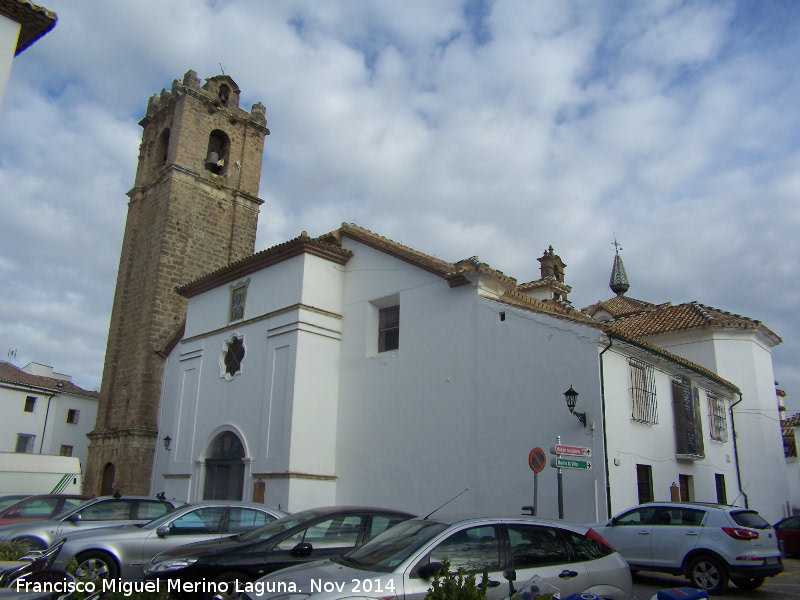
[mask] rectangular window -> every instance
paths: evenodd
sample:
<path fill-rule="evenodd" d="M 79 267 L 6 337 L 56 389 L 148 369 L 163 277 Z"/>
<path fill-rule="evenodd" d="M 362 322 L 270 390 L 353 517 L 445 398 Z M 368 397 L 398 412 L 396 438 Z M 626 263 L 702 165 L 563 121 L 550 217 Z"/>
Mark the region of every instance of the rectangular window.
<path fill-rule="evenodd" d="M 727 505 L 727 497 L 724 474 L 715 474 L 715 479 L 717 498 L 717 503 Z"/>
<path fill-rule="evenodd" d="M 34 412 L 34 409 L 36 401 L 36 397 L 31 396 L 27 396 L 26 399 L 24 409 L 25 412 Z"/>
<path fill-rule="evenodd" d="M 27 434 L 18 434 L 16 443 L 15 452 L 20 453 L 32 453 L 34 444 L 35 436 Z"/>
<path fill-rule="evenodd" d="M 654 424 L 658 423 L 655 382 L 653 367 L 635 358 L 629 358 L 631 376 L 632 420 L 644 423 Z"/>
<path fill-rule="evenodd" d="M 652 473 L 652 469 L 651 465 L 636 464 L 637 476 L 637 482 L 639 503 L 642 504 L 654 501 L 654 495 Z"/>
<path fill-rule="evenodd" d="M 67 445 L 61 445 L 59 455 L 62 456 L 71 457 L 72 455 L 73 450 L 73 446 Z"/>
<path fill-rule="evenodd" d="M 69 409 L 66 422 L 70 424 L 78 424 L 79 420 L 79 410 L 75 409 Z"/>
<path fill-rule="evenodd" d="M 704 458 L 704 441 L 702 431 L 701 411 L 699 389 L 695 383 L 688 377 L 676 377 L 672 383 L 672 392 L 673 410 L 675 422 L 676 453 L 682 460 L 697 460 Z"/>
<path fill-rule="evenodd" d="M 708 395 L 710 434 L 711 439 L 719 441 L 728 441 L 727 422 L 725 404 L 723 399 L 709 393 Z"/>
<path fill-rule="evenodd" d="M 378 352 L 384 352 L 399 349 L 399 316 L 400 312 L 399 305 L 379 309 L 379 335 Z"/>

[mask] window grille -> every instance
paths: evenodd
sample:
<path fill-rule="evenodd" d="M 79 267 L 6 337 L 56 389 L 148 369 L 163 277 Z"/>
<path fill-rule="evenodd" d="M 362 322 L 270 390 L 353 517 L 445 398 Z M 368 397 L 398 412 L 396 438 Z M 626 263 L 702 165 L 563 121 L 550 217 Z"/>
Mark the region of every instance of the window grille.
<path fill-rule="evenodd" d="M 629 361 L 631 374 L 632 420 L 644 423 L 654 424 L 658 422 L 655 380 L 652 366 L 632 357 Z"/>
<path fill-rule="evenodd" d="M 711 439 L 719 441 L 728 441 L 727 422 L 725 404 L 723 399 L 708 393 L 710 433 Z"/>

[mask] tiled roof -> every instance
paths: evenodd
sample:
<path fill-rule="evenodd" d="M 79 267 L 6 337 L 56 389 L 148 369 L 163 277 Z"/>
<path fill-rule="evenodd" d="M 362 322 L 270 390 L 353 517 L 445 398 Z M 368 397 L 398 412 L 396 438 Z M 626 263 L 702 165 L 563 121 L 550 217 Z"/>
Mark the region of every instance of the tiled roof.
<path fill-rule="evenodd" d="M 606 301 L 602 301 L 584 308 L 581 310 L 586 314 L 593 316 L 602 309 L 611 314 L 614 319 L 656 308 L 654 304 L 622 295 L 623 296 L 616 296 Z M 667 306 L 672 303 L 667 303 L 659 306 Z"/>
<path fill-rule="evenodd" d="M 0 0 L 0 14 L 21 24 L 15 55 L 17 55 L 56 26 L 57 14 L 26 0 Z"/>
<path fill-rule="evenodd" d="M 566 284 L 555 279 L 554 277 L 550 276 L 523 284 L 520 284 L 517 288 L 517 290 L 523 293 L 539 289 L 554 289 L 566 294 L 571 293 L 572 288 Z"/>
<path fill-rule="evenodd" d="M 69 381 L 55 378 L 29 374 L 10 363 L 4 361 L 0 361 L 0 384 L 13 385 L 28 386 L 41 389 L 45 391 L 56 393 L 66 393 L 97 398 L 100 394 L 96 391 L 88 391 L 83 389 Z"/>
<path fill-rule="evenodd" d="M 782 343 L 782 339 L 759 321 L 724 311 L 695 302 L 691 302 L 675 306 L 660 306 L 641 313 L 616 319 L 608 324 L 611 330 L 625 335 L 640 338 L 675 332 L 702 329 L 732 329 L 758 331 L 776 345 Z"/>

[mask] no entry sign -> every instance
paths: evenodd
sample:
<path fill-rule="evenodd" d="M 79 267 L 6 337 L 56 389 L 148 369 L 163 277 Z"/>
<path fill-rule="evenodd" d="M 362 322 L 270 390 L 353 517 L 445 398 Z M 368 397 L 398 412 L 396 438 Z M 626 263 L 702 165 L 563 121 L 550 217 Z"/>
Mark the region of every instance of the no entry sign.
<path fill-rule="evenodd" d="M 528 463 L 531 469 L 536 473 L 541 472 L 545 467 L 547 463 L 545 452 L 542 448 L 536 447 L 529 453 Z"/>

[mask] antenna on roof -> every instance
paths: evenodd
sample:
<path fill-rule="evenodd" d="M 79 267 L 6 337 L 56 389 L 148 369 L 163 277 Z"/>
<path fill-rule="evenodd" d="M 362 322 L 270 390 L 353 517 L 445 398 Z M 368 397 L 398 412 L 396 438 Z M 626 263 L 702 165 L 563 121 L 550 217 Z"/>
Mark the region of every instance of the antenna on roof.
<path fill-rule="evenodd" d="M 433 514 L 454 500 L 467 491 L 468 491 L 468 488 L 467 488 L 434 510 L 426 516 L 425 516 L 423 520 L 427 519 Z"/>
<path fill-rule="evenodd" d="M 225 75 L 223 67 L 222 67 L 221 63 L 218 63 L 220 67 L 220 69 L 222 73 L 222 75 Z"/>
<path fill-rule="evenodd" d="M 17 353 L 17 349 L 9 349 L 7 353 L 7 357 L 10 358 L 16 358 Z"/>

